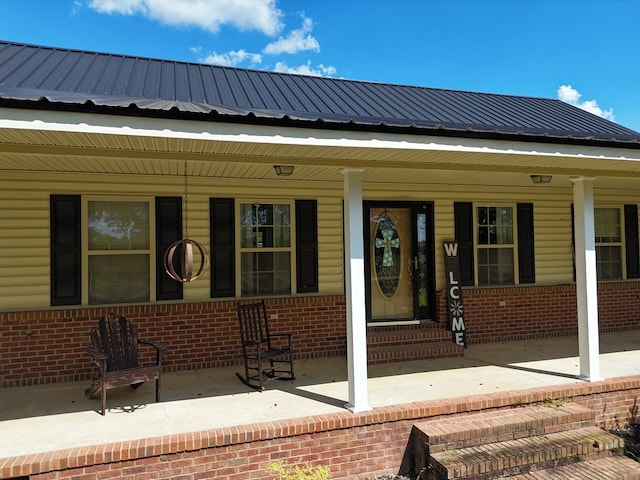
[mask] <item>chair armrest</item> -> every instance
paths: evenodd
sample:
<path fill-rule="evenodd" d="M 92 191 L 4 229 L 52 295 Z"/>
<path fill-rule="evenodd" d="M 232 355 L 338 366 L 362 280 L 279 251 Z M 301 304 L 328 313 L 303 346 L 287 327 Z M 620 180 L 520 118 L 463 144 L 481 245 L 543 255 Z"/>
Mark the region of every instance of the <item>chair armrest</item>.
<path fill-rule="evenodd" d="M 103 353 L 99 352 L 95 349 L 92 347 L 88 347 L 86 350 L 87 352 L 94 360 L 99 361 L 103 361 L 109 358 L 109 356 Z"/>
<path fill-rule="evenodd" d="M 291 333 L 279 333 L 277 334 L 270 334 L 270 337 L 282 337 L 286 336 L 290 338 L 292 338 L 293 334 Z"/>
<path fill-rule="evenodd" d="M 148 340 L 142 339 L 138 339 L 138 343 L 152 346 L 153 347 L 159 351 L 165 351 L 167 348 L 167 346 L 163 344 Z"/>
<path fill-rule="evenodd" d="M 254 346 L 262 344 L 267 342 L 266 339 L 264 340 L 248 340 L 242 341 L 242 345 L 245 346 Z"/>
<path fill-rule="evenodd" d="M 290 350 L 292 347 L 292 340 L 293 334 L 291 333 L 278 333 L 276 334 L 269 334 L 270 338 L 272 341 L 279 338 L 283 338 L 286 337 L 286 341 Z M 280 341 L 280 345 L 284 342 Z M 278 342 L 273 342 L 276 343 Z"/>

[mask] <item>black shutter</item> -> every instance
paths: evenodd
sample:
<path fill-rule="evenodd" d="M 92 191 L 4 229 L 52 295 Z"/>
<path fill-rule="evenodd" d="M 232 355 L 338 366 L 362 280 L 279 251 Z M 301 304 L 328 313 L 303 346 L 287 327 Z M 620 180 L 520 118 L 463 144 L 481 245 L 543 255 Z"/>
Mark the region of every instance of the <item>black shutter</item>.
<path fill-rule="evenodd" d="M 164 265 L 164 255 L 171 244 L 182 238 L 182 197 L 156 197 L 155 202 L 156 230 L 156 300 L 171 300 L 183 298 L 183 284 L 173 279 L 166 273 Z"/>
<path fill-rule="evenodd" d="M 66 305 L 79 305 L 81 301 L 81 197 L 77 195 L 50 195 L 50 274 L 51 306 Z"/>
<path fill-rule="evenodd" d="M 640 258 L 638 228 L 638 207 L 634 204 L 624 205 L 625 246 L 627 278 L 630 279 L 640 278 Z"/>
<path fill-rule="evenodd" d="M 296 263 L 297 293 L 318 292 L 318 257 L 317 224 L 317 202 L 314 200 L 296 200 L 295 204 L 296 212 Z"/>
<path fill-rule="evenodd" d="M 531 283 L 535 283 L 534 233 L 533 203 L 517 203 L 517 218 L 518 250 L 519 282 L 521 284 Z"/>
<path fill-rule="evenodd" d="M 460 267 L 461 285 L 466 286 L 474 286 L 474 256 L 473 233 L 473 207 L 471 202 L 454 202 L 454 215 L 455 239 L 458 243 L 458 252 Z"/>
<path fill-rule="evenodd" d="M 234 206 L 234 200 L 230 198 L 210 198 L 210 227 L 211 249 L 210 255 L 211 261 L 211 298 L 226 297 L 235 297 L 235 247 Z"/>

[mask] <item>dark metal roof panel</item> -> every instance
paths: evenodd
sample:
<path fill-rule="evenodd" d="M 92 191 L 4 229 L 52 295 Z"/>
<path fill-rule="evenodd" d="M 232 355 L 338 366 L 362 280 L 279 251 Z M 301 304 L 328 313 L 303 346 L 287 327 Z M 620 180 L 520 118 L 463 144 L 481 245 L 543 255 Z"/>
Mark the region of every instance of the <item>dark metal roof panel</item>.
<path fill-rule="evenodd" d="M 310 122 L 348 129 L 357 127 L 404 128 L 413 134 L 445 129 L 465 136 L 469 132 L 498 132 L 537 137 L 544 136 L 610 140 L 640 143 L 640 134 L 560 101 L 552 99 L 481 93 L 297 75 L 198 64 L 21 44 L 0 41 L 0 102 L 16 100 L 58 102 L 79 107 L 90 105 L 135 109 L 125 113 L 135 114 L 141 110 L 161 115 L 168 111 L 226 117 L 246 117 L 244 121 L 266 120 L 295 121 L 297 127 Z"/>

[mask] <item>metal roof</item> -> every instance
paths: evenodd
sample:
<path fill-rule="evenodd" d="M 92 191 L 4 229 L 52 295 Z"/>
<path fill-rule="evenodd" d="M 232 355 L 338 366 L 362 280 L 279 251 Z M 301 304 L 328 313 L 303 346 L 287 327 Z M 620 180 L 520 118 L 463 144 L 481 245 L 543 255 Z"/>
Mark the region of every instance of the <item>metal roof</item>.
<path fill-rule="evenodd" d="M 440 135 L 510 138 L 560 143 L 603 144 L 640 148 L 640 133 L 621 126 L 558 100 L 552 99 L 440 89 L 288 74 L 49 47 L 0 41 L 0 106 L 67 109 L 71 110 L 166 117 L 351 130 L 368 130 Z"/>

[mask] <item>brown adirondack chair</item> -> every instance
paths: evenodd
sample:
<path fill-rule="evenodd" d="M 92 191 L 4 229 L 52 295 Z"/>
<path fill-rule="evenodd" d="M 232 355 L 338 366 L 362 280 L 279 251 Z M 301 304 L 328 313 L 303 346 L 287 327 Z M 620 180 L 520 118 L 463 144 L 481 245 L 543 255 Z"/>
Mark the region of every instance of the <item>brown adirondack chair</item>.
<path fill-rule="evenodd" d="M 114 388 L 129 385 L 135 389 L 146 381 L 156 380 L 156 401 L 160 402 L 160 383 L 162 354 L 166 350 L 165 346 L 151 341 L 138 338 L 136 326 L 123 316 L 117 316 L 111 313 L 100 319 L 97 326 L 91 328 L 91 346 L 87 348 L 87 352 L 99 368 L 99 375 L 85 392 L 88 398 L 94 397 L 101 390 L 101 413 L 105 416 L 106 408 L 106 390 Z M 151 346 L 156 349 L 156 359 L 154 364 L 141 366 L 138 361 L 138 348 L 139 344 Z"/>
<path fill-rule="evenodd" d="M 265 389 L 265 383 L 276 378 L 294 380 L 292 333 L 270 334 L 268 319 L 264 300 L 254 303 L 237 304 L 237 306 L 245 375 L 236 374 L 246 385 L 261 391 Z"/>

